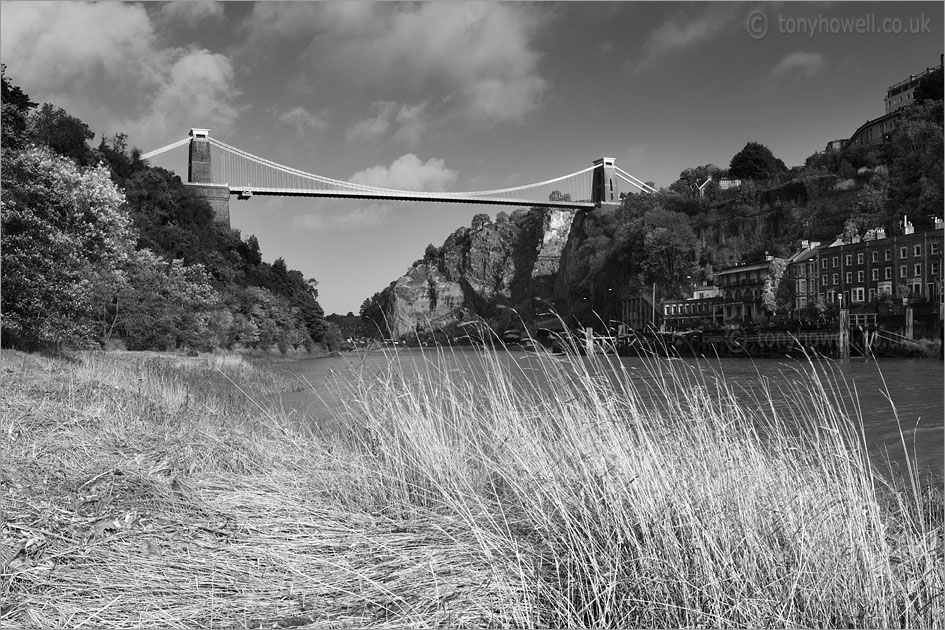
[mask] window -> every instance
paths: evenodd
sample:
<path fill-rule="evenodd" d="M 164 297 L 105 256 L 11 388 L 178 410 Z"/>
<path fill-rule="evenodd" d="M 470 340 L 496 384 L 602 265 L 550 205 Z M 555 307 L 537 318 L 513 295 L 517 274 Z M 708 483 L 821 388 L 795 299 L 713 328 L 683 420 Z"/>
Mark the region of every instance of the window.
<path fill-rule="evenodd" d="M 879 269 L 874 267 L 871 271 L 871 280 L 876 281 L 879 279 Z"/>
<path fill-rule="evenodd" d="M 823 274 L 821 277 L 821 284 L 823 285 L 827 285 L 828 278 L 827 274 Z"/>
<path fill-rule="evenodd" d="M 884 261 L 888 261 L 891 260 L 891 251 L 890 249 L 886 249 L 885 251 L 884 249 Z"/>
<path fill-rule="evenodd" d="M 858 287 L 852 290 L 852 294 L 853 298 L 853 302 L 863 302 L 865 297 L 865 292 L 863 287 Z"/>
<path fill-rule="evenodd" d="M 857 256 L 857 264 L 860 265 L 864 263 L 864 254 L 862 253 L 858 253 Z"/>
<path fill-rule="evenodd" d="M 891 280 L 892 278 L 892 268 L 890 267 L 885 267 L 884 272 L 884 279 L 887 280 Z"/>
<path fill-rule="evenodd" d="M 922 246 L 920 245 L 915 245 L 914 248 L 914 256 L 917 257 L 921 256 L 921 252 Z"/>
<path fill-rule="evenodd" d="M 852 283 L 852 272 L 846 272 L 845 275 L 845 283 L 848 284 Z"/>
<path fill-rule="evenodd" d="M 828 262 L 826 258 L 822 258 L 824 259 L 821 259 L 821 269 L 826 269 L 828 266 Z"/>
<path fill-rule="evenodd" d="M 876 298 L 876 289 L 874 288 L 869 288 L 868 292 L 869 296 L 869 301 L 871 302 L 875 300 Z"/>
<path fill-rule="evenodd" d="M 857 282 L 863 282 L 864 280 L 864 271 L 860 270 L 861 271 L 857 271 Z"/>
<path fill-rule="evenodd" d="M 931 262 L 930 265 L 930 275 L 938 275 L 939 271 L 939 263 L 937 262 Z"/>
<path fill-rule="evenodd" d="M 874 262 L 878 262 L 878 253 L 877 251 L 873 251 L 872 253 L 871 251 L 871 262 L 876 263 Z"/>
<path fill-rule="evenodd" d="M 827 296 L 827 301 L 828 303 L 832 303 L 836 302 L 836 291 L 832 290 L 829 290 L 826 292 Z"/>
<path fill-rule="evenodd" d="M 900 277 L 904 278 L 905 277 L 907 276 L 907 266 L 905 265 L 901 265 L 900 268 Z"/>
<path fill-rule="evenodd" d="M 907 248 L 905 247 L 901 247 L 900 250 L 900 258 L 905 258 L 907 255 Z"/>
<path fill-rule="evenodd" d="M 798 292 L 801 294 L 806 294 L 807 290 L 807 285 L 806 280 L 802 279 L 799 281 L 798 288 Z"/>
<path fill-rule="evenodd" d="M 832 259 L 832 266 L 833 268 L 837 268 L 839 264 L 839 256 L 834 256 Z"/>
<path fill-rule="evenodd" d="M 914 265 L 914 276 L 921 276 L 922 274 L 922 266 L 924 266 L 920 263 L 918 263 Z"/>
<path fill-rule="evenodd" d="M 846 256 L 845 254 L 845 259 L 844 263 L 847 267 L 848 266 L 852 265 L 852 256 L 851 254 L 847 254 Z"/>
<path fill-rule="evenodd" d="M 835 285 L 839 282 L 837 273 L 833 273 L 835 274 L 832 274 L 832 280 L 831 284 Z"/>
<path fill-rule="evenodd" d="M 939 247 L 937 242 L 934 242 L 930 243 L 930 254 L 933 255 L 937 255 L 939 252 Z"/>

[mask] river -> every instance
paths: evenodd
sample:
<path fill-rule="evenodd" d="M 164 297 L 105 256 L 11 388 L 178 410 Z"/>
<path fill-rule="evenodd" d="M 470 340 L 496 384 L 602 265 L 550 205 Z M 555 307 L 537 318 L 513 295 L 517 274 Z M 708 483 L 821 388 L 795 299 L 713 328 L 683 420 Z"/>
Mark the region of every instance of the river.
<path fill-rule="evenodd" d="M 852 359 L 844 363 L 829 361 L 820 365 L 844 393 L 839 403 L 862 415 L 865 438 L 874 459 L 883 467 L 887 456 L 895 465 L 902 466 L 906 459 L 899 429 L 900 424 L 911 456 L 921 473 L 931 473 L 940 479 L 945 471 L 945 395 L 943 389 L 945 370 L 941 361 L 930 359 L 882 359 L 878 361 Z M 337 385 L 338 379 L 350 379 L 354 371 L 368 376 L 382 372 L 396 355 L 406 372 L 420 369 L 424 364 L 448 362 L 450 370 L 482 370 L 478 350 L 460 348 L 441 355 L 429 349 L 406 349 L 348 353 L 341 356 L 272 363 L 274 367 L 311 384 L 301 391 L 282 394 L 279 400 L 272 401 L 301 421 L 314 423 L 325 427 L 336 421 L 341 402 Z M 738 392 L 739 399 L 747 406 L 758 406 L 758 396 L 768 391 L 776 407 L 788 405 L 792 395 L 782 393 L 796 388 L 794 384 L 808 380 L 800 374 L 810 372 L 810 364 L 790 359 L 651 359 L 606 357 L 608 361 L 621 361 L 643 391 L 652 376 L 654 361 L 669 361 L 674 369 L 685 368 L 700 374 L 709 382 L 720 376 Z M 519 351 L 502 353 L 502 359 L 526 367 L 537 363 L 535 356 Z"/>

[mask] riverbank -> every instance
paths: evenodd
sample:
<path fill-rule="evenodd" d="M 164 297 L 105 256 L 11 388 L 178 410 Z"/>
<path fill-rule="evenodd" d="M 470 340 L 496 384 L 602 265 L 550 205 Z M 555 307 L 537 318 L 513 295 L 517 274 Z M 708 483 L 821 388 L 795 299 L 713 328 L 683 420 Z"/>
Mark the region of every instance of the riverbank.
<path fill-rule="evenodd" d="M 545 358 L 541 369 L 559 384 L 553 397 L 510 385 L 529 378 L 482 354 L 481 378 L 443 373 L 435 365 L 407 382 L 394 354 L 386 371 L 349 375 L 337 424 L 348 430 L 324 434 L 261 400 L 302 384 L 237 355 L 186 357 L 127 353 L 79 355 L 68 361 L 4 351 L 0 455 L 3 459 L 2 624 L 38 627 L 324 627 L 384 625 L 525 626 L 931 626 L 944 615 L 941 498 L 915 484 L 889 488 L 858 445 L 856 425 L 838 413 L 829 379 L 814 371 L 798 380 L 793 418 L 767 417 L 763 436 L 732 398 L 705 395 L 707 383 L 665 361 L 652 362 L 663 398 L 657 412 L 643 411 L 631 381 L 601 378 L 593 360 Z M 800 438 L 786 428 L 791 422 L 805 425 Z"/>

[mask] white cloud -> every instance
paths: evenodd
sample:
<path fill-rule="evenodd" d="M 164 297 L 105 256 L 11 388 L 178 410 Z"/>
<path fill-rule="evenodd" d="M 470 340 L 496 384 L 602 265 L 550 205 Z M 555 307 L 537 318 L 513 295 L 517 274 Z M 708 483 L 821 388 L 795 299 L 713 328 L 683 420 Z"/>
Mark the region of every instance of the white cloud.
<path fill-rule="evenodd" d="M 388 167 L 380 165 L 369 168 L 354 174 L 348 181 L 377 187 L 413 191 L 441 191 L 446 189 L 455 182 L 457 176 L 456 172 L 445 167 L 444 159 L 432 158 L 424 163 L 415 155 L 410 153 L 402 156 L 396 160 Z"/>
<path fill-rule="evenodd" d="M 389 221 L 395 210 L 392 206 L 381 203 L 371 203 L 350 211 L 325 210 L 315 214 L 307 214 L 294 217 L 291 222 L 294 227 L 309 231 L 339 231 L 369 227 L 386 223 Z"/>
<path fill-rule="evenodd" d="M 250 60 L 273 39 L 309 43 L 301 59 L 303 80 L 313 85 L 328 74 L 339 80 L 359 84 L 368 83 L 397 97 L 420 91 L 430 95 L 427 113 L 440 120 L 460 118 L 486 124 L 520 121 L 539 108 L 548 84 L 539 71 L 540 56 L 532 43 L 550 13 L 538 7 L 508 3 L 467 2 L 463 3 L 331 3 L 275 3 L 257 3 L 246 24 L 251 30 L 245 59 Z M 422 130 L 417 122 L 399 127 L 405 140 Z M 378 120 L 372 127 L 366 123 L 354 134 L 357 138 L 383 126 Z"/>
<path fill-rule="evenodd" d="M 141 6 L 112 3 L 91 4 L 14 2 L 2 4 L 3 18 L 0 22 L 0 51 L 9 71 L 16 74 L 20 81 L 34 85 L 49 85 L 52 90 L 67 91 L 101 75 L 133 81 L 137 84 L 147 83 L 152 73 L 139 73 L 141 61 L 147 61 L 156 47 L 154 31 L 146 12 Z M 147 64 L 150 71 L 156 69 L 157 59 Z"/>
<path fill-rule="evenodd" d="M 298 136 L 303 137 L 320 133 L 327 125 L 323 116 L 311 113 L 301 106 L 297 106 L 286 111 L 281 111 L 274 108 L 271 112 L 278 121 L 290 125 L 294 127 Z"/>
<path fill-rule="evenodd" d="M 201 49 L 195 49 L 187 52 L 176 60 L 161 78 L 161 83 L 151 100 L 150 107 L 146 115 L 128 123 L 137 133 L 149 138 L 166 138 L 183 137 L 191 127 L 212 127 L 217 134 L 223 133 L 232 127 L 239 112 L 231 103 L 236 95 L 233 67 L 227 57 Z"/>
<path fill-rule="evenodd" d="M 823 53 L 814 53 L 803 51 L 796 51 L 787 55 L 780 61 L 774 67 L 771 71 L 771 77 L 776 79 L 786 77 L 792 75 L 799 75 L 807 77 L 813 76 L 822 70 L 824 66 Z"/>
<path fill-rule="evenodd" d="M 665 56 L 696 47 L 725 33 L 727 28 L 740 14 L 742 10 L 737 3 L 708 4 L 700 15 L 669 19 L 651 31 L 643 47 L 643 58 L 637 62 L 628 64 L 635 75 L 649 68 Z"/>
<path fill-rule="evenodd" d="M 360 120 L 349 128 L 346 132 L 346 141 L 360 143 L 378 142 L 385 138 L 392 129 L 396 129 L 392 135 L 392 139 L 412 146 L 418 143 L 427 128 L 427 118 L 425 112 L 427 101 L 412 106 L 399 104 L 392 101 L 378 101 L 372 104 L 371 109 L 374 115 L 368 118 Z"/>
<path fill-rule="evenodd" d="M 118 3 L 17 3 L 3 3 L 0 25 L 0 53 L 12 79 L 37 102 L 49 101 L 83 120 L 96 132 L 108 134 L 126 131 L 132 144 L 146 150 L 185 135 L 191 126 L 212 127 L 218 132 L 225 132 L 233 123 L 238 113 L 234 103 L 238 94 L 232 65 L 228 57 L 199 48 L 161 47 L 148 14 L 141 5 Z"/>
<path fill-rule="evenodd" d="M 185 1 L 172 1 L 161 4 L 156 14 L 159 20 L 180 23 L 189 26 L 195 26 L 206 19 L 218 20 L 224 17 L 224 4 L 213 0 L 189 0 Z"/>

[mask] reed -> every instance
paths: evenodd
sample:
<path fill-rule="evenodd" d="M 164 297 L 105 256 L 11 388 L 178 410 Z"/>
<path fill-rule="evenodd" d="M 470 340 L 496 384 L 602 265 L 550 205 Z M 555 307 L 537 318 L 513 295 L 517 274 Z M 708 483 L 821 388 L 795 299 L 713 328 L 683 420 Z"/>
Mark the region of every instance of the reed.
<path fill-rule="evenodd" d="M 793 404 L 776 407 L 764 395 L 749 403 L 710 361 L 697 365 L 654 358 L 633 370 L 606 356 L 508 353 L 502 347 L 474 352 L 451 349 L 389 354 L 382 370 L 356 362 L 335 377 L 340 433 L 301 424 L 264 396 L 296 385 L 242 358 L 87 356 L 74 363 L 5 352 L 0 429 L 4 464 L 2 622 L 37 627 L 314 627 L 361 626 L 934 627 L 945 617 L 941 493 L 924 491 L 914 468 L 900 482 L 869 460 L 853 389 L 829 363 L 801 363 L 783 395 Z"/>

